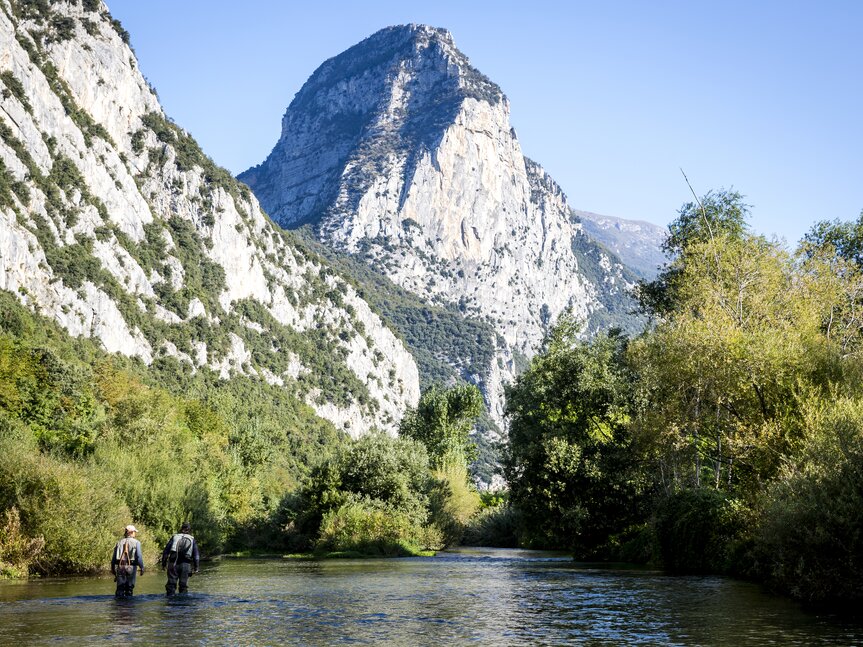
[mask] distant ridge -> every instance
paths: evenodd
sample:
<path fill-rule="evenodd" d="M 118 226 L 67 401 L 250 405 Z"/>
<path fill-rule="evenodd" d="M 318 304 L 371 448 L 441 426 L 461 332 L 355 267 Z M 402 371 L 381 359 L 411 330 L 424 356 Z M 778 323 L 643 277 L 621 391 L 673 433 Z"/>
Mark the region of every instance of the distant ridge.
<path fill-rule="evenodd" d="M 668 233 L 666 228 L 641 220 L 630 220 L 579 210 L 573 210 L 573 214 L 581 221 L 586 232 L 613 252 L 629 267 L 645 279 L 651 279 L 657 275 L 658 268 L 667 260 L 661 247 Z"/>

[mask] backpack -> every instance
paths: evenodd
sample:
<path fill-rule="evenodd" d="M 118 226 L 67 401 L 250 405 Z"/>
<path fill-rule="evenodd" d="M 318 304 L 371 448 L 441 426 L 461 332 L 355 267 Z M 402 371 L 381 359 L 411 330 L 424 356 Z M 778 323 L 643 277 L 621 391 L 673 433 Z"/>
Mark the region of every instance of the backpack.
<path fill-rule="evenodd" d="M 118 563 L 118 567 L 117 572 L 128 576 L 133 575 L 134 569 L 133 563 L 137 561 L 137 546 L 132 543 L 130 551 L 130 540 L 125 538 L 118 543 L 116 549 L 116 553 L 115 557 Z"/>
<path fill-rule="evenodd" d="M 193 562 L 193 552 L 194 538 L 190 535 L 183 533 L 177 533 L 172 538 L 171 546 L 169 552 L 176 556 L 173 561 L 176 562 L 178 558 L 184 558 L 184 561 Z"/>

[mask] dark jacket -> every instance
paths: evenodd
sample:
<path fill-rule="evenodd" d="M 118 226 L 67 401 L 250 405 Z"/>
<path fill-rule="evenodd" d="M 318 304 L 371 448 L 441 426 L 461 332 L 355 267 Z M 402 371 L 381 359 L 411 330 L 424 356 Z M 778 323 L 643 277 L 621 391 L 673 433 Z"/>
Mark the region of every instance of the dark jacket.
<path fill-rule="evenodd" d="M 167 564 L 182 563 L 188 563 L 192 564 L 194 570 L 198 570 L 200 558 L 197 543 L 192 535 L 185 533 L 177 533 L 171 537 L 165 546 L 162 554 L 161 563 L 164 568 Z"/>

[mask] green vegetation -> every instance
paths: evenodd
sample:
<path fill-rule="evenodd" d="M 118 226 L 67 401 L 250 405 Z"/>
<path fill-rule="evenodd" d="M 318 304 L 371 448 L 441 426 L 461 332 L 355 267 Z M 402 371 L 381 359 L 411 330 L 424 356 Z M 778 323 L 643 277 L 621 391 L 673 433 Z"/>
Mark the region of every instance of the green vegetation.
<path fill-rule="evenodd" d="M 627 339 L 613 332 L 585 344 L 575 342 L 579 325 L 564 316 L 548 338 L 544 352 L 535 358 L 530 367 L 507 392 L 507 413 L 511 421 L 509 441 L 504 461 L 504 473 L 510 484 L 510 502 L 523 514 L 524 526 L 520 541 L 527 545 L 566 548 L 587 556 L 607 541 L 614 532 L 638 521 L 646 486 L 637 469 L 637 456 L 633 450 L 635 441 L 629 429 L 631 399 L 627 389 L 633 378 L 625 363 Z"/>
<path fill-rule="evenodd" d="M 511 487 L 509 509 L 519 516 L 515 530 L 521 544 L 570 549 L 578 556 L 653 561 L 675 572 L 728 573 L 754 578 L 811 603 L 859 604 L 863 524 L 860 475 L 863 464 L 863 332 L 859 317 L 863 287 L 861 258 L 863 223 L 817 223 L 795 254 L 747 230 L 748 209 L 739 193 L 722 191 L 683 206 L 665 247 L 671 259 L 655 281 L 641 286 L 641 303 L 655 325 L 631 342 L 613 334 L 577 343 L 565 318 L 552 332 L 544 349 L 508 393 L 507 405 L 512 424 L 504 468 Z"/>
<path fill-rule="evenodd" d="M 423 446 L 418 442 L 391 438 L 382 434 L 372 434 L 351 442 L 342 451 L 313 469 L 308 482 L 290 503 L 287 513 L 288 526 L 294 531 L 288 536 L 288 548 L 295 551 L 313 548 L 323 552 L 344 551 L 357 551 L 369 554 L 409 554 L 425 548 L 435 548 L 437 539 L 425 529 L 428 516 L 428 494 L 430 478 L 427 455 Z"/>
<path fill-rule="evenodd" d="M 419 441 L 427 448 L 432 464 L 438 467 L 472 461 L 475 457 L 476 448 L 469 438 L 469 433 L 475 421 L 485 409 L 481 394 L 476 386 L 463 384 L 448 389 L 444 389 L 436 385 L 425 391 L 416 409 L 408 411 L 403 418 L 400 428 L 400 435 Z"/>
<path fill-rule="evenodd" d="M 15 204 L 13 193 L 13 182 L 10 174 L 3 160 L 0 160 L 0 207 L 10 207 L 14 208 Z"/>
<path fill-rule="evenodd" d="M 241 376 L 224 381 L 205 369 L 192 374 L 188 367 L 170 358 L 159 359 L 149 368 L 126 358 L 107 355 L 88 339 L 70 339 L 54 322 L 28 312 L 11 294 L 0 292 L 0 565 L 4 576 L 99 571 L 121 527 L 131 521 L 140 527 L 147 551 L 156 550 L 185 518 L 192 520 L 205 554 L 229 550 L 314 550 L 323 554 L 345 552 L 378 555 L 422 554 L 459 537 L 479 498 L 468 481 L 466 456 L 449 453 L 449 465 L 432 469 L 424 443 L 374 434 L 352 442 L 319 418 L 291 391 Z M 475 410 L 479 395 L 460 388 L 451 394 L 437 389 L 429 399 L 471 404 L 465 408 Z M 443 439 L 456 427 L 463 430 L 472 423 L 467 410 L 440 430 L 429 429 L 428 438 Z"/>
<path fill-rule="evenodd" d="M 479 495 L 470 483 L 467 467 L 470 450 L 465 436 L 482 405 L 477 388 L 461 386 L 448 391 L 437 388 L 423 394 L 418 409 L 408 413 L 399 438 L 394 439 L 382 434 L 372 434 L 350 442 L 329 459 L 315 467 L 305 485 L 285 500 L 282 523 L 287 529 L 284 548 L 291 552 L 344 553 L 374 555 L 408 555 L 459 543 L 470 519 L 480 507 Z M 435 415 L 423 415 L 436 409 Z"/>
<path fill-rule="evenodd" d="M 430 305 L 414 294 L 393 283 L 383 274 L 373 270 L 362 256 L 341 253 L 326 247 L 315 241 L 310 230 L 308 226 L 287 233 L 308 258 L 321 258 L 341 276 L 350 281 L 360 297 L 366 301 L 390 329 L 400 336 L 418 364 L 421 390 L 427 391 L 441 384 L 452 384 L 479 378 L 480 383 L 487 377 L 495 352 L 496 335 L 491 324 L 480 319 L 467 316 L 455 306 L 445 307 Z M 471 466 L 471 473 L 486 482 L 490 481 L 499 462 L 500 449 L 474 435 L 478 451 Z M 499 431 L 487 413 L 483 413 L 476 422 L 481 430 Z"/>
<path fill-rule="evenodd" d="M 373 270 L 362 257 L 337 252 L 316 242 L 310 230 L 306 227 L 295 231 L 297 243 L 308 249 L 307 255 L 321 257 L 340 275 L 348 279 L 363 299 L 378 313 L 389 327 L 402 337 L 418 364 L 422 388 L 426 389 L 437 383 L 447 383 L 467 375 L 486 376 L 495 352 L 495 335 L 492 325 L 479 319 L 465 316 L 456 306 L 442 307 L 429 305 L 419 297 L 395 284 L 384 275 Z"/>
<path fill-rule="evenodd" d="M 104 16 L 109 22 L 114 30 L 123 42 L 127 45 L 131 45 L 129 32 L 123 27 L 121 21 L 112 17 L 108 14 L 104 14 Z"/>
<path fill-rule="evenodd" d="M 225 547 L 253 545 L 278 532 L 275 521 L 284 494 L 297 487 L 311 464 L 339 448 L 344 438 L 289 391 L 241 377 L 226 381 L 204 370 L 192 375 L 174 360 L 159 360 L 149 369 L 127 359 L 107 355 L 88 340 L 73 340 L 50 321 L 29 313 L 12 295 L 0 292 L 0 514 L 0 568 L 5 574 L 87 572 L 101 569 L 120 528 L 134 519 L 151 550 L 163 542 L 184 518 L 193 520 L 204 552 L 218 552 Z"/>
<path fill-rule="evenodd" d="M 6 88 L 4 92 L 4 96 L 8 93 L 16 98 L 28 112 L 32 113 L 32 107 L 27 98 L 23 85 L 15 76 L 11 70 L 5 70 L 0 75 L 0 81 L 2 81 Z"/>
<path fill-rule="evenodd" d="M 153 112 L 142 116 L 142 122 L 144 126 L 155 134 L 158 141 L 171 146 L 175 154 L 175 166 L 180 171 L 187 171 L 197 167 L 201 168 L 205 182 L 212 188 L 221 188 L 233 196 L 238 205 L 241 201 L 242 188 L 238 181 L 225 169 L 216 165 L 209 157 L 204 154 L 195 140 L 190 135 L 159 113 Z M 133 135 L 133 149 L 140 153 L 142 145 L 142 139 L 139 131 Z M 163 152 L 162 148 L 151 151 L 151 163 L 159 163 Z"/>

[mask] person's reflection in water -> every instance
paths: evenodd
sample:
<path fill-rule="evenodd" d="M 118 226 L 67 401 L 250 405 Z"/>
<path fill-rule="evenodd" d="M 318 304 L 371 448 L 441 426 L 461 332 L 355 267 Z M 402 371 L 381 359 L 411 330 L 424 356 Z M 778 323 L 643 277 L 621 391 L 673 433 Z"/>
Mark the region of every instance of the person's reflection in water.
<path fill-rule="evenodd" d="M 122 635 L 129 633 L 136 626 L 138 619 L 135 607 L 135 602 L 133 598 L 115 597 L 112 602 L 110 616 L 112 623 L 116 628 L 116 632 Z"/>

